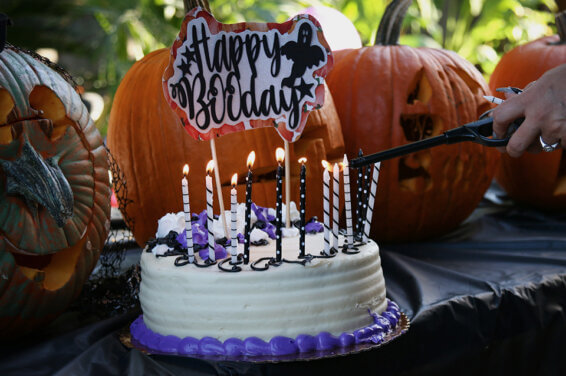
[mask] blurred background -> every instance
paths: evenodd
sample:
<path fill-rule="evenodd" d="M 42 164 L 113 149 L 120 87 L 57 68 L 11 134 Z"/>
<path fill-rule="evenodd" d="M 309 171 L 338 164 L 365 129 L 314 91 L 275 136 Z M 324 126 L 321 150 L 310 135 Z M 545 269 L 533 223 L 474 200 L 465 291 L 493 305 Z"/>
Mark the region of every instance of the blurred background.
<path fill-rule="evenodd" d="M 14 23 L 8 29 L 8 40 L 11 44 L 38 52 L 67 70 L 85 90 L 84 99 L 89 102 L 91 115 L 104 137 L 113 96 L 122 78 L 134 62 L 153 50 L 171 45 L 179 30 L 184 13 L 182 0 L 1 0 L 0 13 L 6 13 Z M 514 47 L 545 35 L 555 34 L 554 13 L 566 8 L 566 0 L 414 0 L 404 21 L 400 43 L 416 47 L 423 46 L 453 50 L 474 64 L 487 80 L 502 54 Z M 332 1 L 264 0 L 209 0 L 210 7 L 215 17 L 222 23 L 247 22 L 282 22 L 312 5 L 325 5 L 339 10 L 354 24 L 364 45 L 373 44 L 379 21 L 389 0 L 336 0 Z"/>

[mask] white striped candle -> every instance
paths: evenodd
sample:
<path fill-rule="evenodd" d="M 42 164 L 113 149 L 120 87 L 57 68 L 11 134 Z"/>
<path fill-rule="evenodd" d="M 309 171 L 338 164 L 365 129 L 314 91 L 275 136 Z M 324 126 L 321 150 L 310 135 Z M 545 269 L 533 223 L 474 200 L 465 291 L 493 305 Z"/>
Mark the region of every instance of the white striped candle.
<path fill-rule="evenodd" d="M 232 184 L 231 195 L 231 263 L 236 265 L 237 261 L 237 246 L 238 242 L 237 235 L 237 210 L 238 206 L 237 197 L 237 192 L 236 188 L 238 176 L 237 174 L 233 174 L 231 182 Z"/>
<path fill-rule="evenodd" d="M 276 148 L 276 158 L 278 165 L 276 172 L 276 261 L 279 262 L 282 260 L 282 196 L 282 182 L 283 168 L 282 164 L 284 161 L 285 156 L 285 152 L 283 148 Z"/>
<path fill-rule="evenodd" d="M 373 213 L 373 209 L 375 201 L 375 197 L 379 175 L 380 163 L 382 162 L 378 162 L 374 164 L 372 178 L 371 187 L 369 192 L 367 212 L 364 231 L 363 238 L 363 242 L 367 242 L 369 237 Z"/>
<path fill-rule="evenodd" d="M 215 252 L 214 245 L 215 247 L 214 235 L 212 231 L 213 221 L 213 193 L 212 174 L 214 167 L 214 161 L 212 160 L 207 163 L 206 171 L 207 175 L 205 180 L 206 182 L 206 191 L 207 213 L 208 244 L 209 256 L 209 260 L 213 262 L 215 261 Z"/>
<path fill-rule="evenodd" d="M 343 165 L 344 192 L 345 204 L 346 227 L 347 231 L 347 243 L 350 248 L 354 244 L 354 238 L 352 220 L 351 196 L 350 187 L 350 183 L 349 162 L 346 154 L 344 154 Z"/>
<path fill-rule="evenodd" d="M 305 227 L 306 217 L 305 213 L 306 207 L 306 168 L 305 164 L 307 159 L 303 157 L 298 160 L 299 163 L 301 163 L 300 176 L 300 236 L 299 247 L 300 249 L 299 258 L 305 258 Z"/>
<path fill-rule="evenodd" d="M 328 169 L 329 165 L 327 161 L 323 160 L 322 164 L 324 168 L 323 177 L 323 203 L 324 221 L 323 219 L 324 227 L 324 255 L 330 255 L 330 234 L 329 213 L 330 209 L 329 196 L 330 175 Z"/>
<path fill-rule="evenodd" d="M 340 169 L 338 163 L 335 163 L 333 167 L 333 212 L 332 219 L 333 225 L 332 229 L 333 243 L 332 247 L 336 250 L 338 249 L 339 221 L 339 209 L 340 201 L 339 203 L 340 179 Z"/>
<path fill-rule="evenodd" d="M 188 255 L 188 259 L 190 263 L 194 263 L 194 253 L 192 233 L 191 213 L 190 209 L 189 196 L 188 180 L 187 177 L 189 172 L 189 168 L 188 164 L 185 164 L 183 169 L 182 190 L 183 207 L 185 223 L 186 237 L 187 249 Z"/>

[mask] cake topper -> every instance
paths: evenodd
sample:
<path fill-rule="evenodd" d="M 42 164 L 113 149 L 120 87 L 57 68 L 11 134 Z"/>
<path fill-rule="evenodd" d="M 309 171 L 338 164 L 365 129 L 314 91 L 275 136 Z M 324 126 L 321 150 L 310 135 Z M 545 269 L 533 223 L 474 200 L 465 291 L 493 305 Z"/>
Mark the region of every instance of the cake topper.
<path fill-rule="evenodd" d="M 328 44 L 324 38 L 318 21 L 309 15 L 299 15 L 284 23 L 252 23 L 220 24 L 212 15 L 198 6 L 187 13 L 179 35 L 173 44 L 169 64 L 165 70 L 162 83 L 165 96 L 169 104 L 180 118 L 185 129 L 196 139 L 207 140 L 232 132 L 261 127 L 274 126 L 284 140 L 295 142 L 305 127 L 309 111 L 322 106 L 324 99 L 324 78 L 331 68 L 333 60 Z"/>

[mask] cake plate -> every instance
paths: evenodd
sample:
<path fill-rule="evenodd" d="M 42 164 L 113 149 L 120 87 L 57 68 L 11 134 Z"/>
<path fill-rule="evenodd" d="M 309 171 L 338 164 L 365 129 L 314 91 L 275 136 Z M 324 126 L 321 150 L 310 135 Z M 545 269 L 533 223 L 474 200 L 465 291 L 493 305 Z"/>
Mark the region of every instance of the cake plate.
<path fill-rule="evenodd" d="M 242 355 L 238 356 L 216 355 L 203 355 L 195 354 L 185 355 L 174 353 L 168 353 L 151 350 L 147 348 L 132 338 L 129 328 L 129 325 L 120 332 L 120 340 L 127 348 L 134 348 L 148 355 L 171 355 L 213 361 L 229 361 L 259 363 L 272 363 L 285 362 L 308 361 L 333 357 L 346 356 L 372 350 L 377 349 L 391 342 L 407 332 L 410 326 L 410 320 L 405 314 L 401 312 L 398 324 L 394 329 L 385 336 L 382 342 L 378 343 L 363 343 L 341 348 L 337 348 L 330 350 L 323 350 L 285 355 L 266 355 L 252 356 Z"/>

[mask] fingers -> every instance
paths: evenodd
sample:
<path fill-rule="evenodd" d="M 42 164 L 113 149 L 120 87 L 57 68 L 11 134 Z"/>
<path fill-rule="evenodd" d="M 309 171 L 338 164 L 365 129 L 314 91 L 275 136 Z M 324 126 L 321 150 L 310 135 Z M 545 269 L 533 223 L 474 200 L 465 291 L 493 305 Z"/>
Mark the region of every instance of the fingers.
<path fill-rule="evenodd" d="M 501 104 L 496 107 L 492 112 L 493 122 L 493 130 L 495 135 L 499 138 L 503 138 L 507 131 L 509 124 L 513 121 L 521 117 L 524 117 L 524 107 L 522 103 L 521 95 L 516 95 L 511 97 Z"/>
<path fill-rule="evenodd" d="M 537 152 L 541 150 L 539 145 L 536 144 L 534 140 L 538 143 L 538 138 L 540 131 L 536 124 L 532 124 L 528 118 L 523 123 L 515 132 L 510 139 L 505 150 L 510 157 L 518 157 L 528 150 Z"/>

